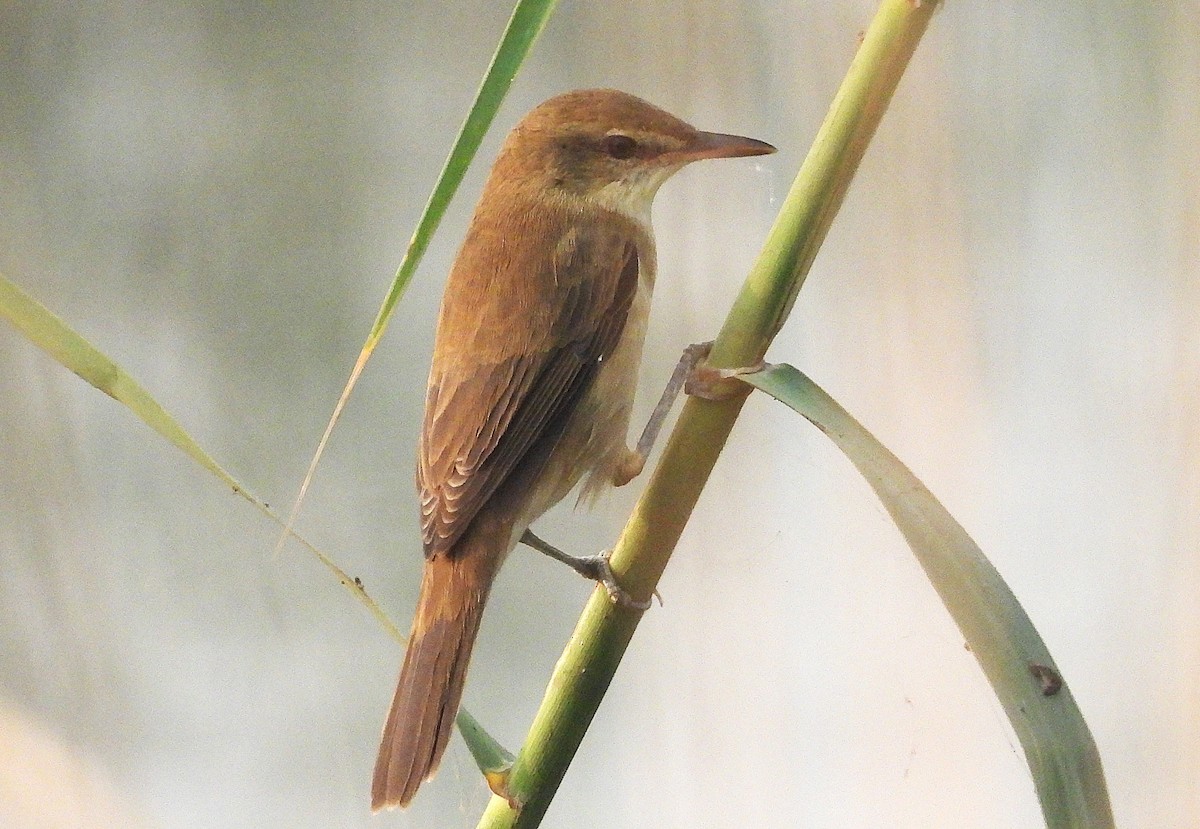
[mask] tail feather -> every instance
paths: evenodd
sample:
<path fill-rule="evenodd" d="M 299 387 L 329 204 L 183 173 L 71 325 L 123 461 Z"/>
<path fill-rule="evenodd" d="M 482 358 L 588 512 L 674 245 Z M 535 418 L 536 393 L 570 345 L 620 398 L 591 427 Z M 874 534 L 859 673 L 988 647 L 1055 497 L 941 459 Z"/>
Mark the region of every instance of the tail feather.
<path fill-rule="evenodd" d="M 372 783 L 372 810 L 408 805 L 421 783 L 433 775 L 446 748 L 461 698 L 469 661 L 486 600 L 490 579 L 479 572 L 481 563 L 474 556 L 438 557 L 427 561 L 409 643 L 393 702 L 385 725 Z"/>

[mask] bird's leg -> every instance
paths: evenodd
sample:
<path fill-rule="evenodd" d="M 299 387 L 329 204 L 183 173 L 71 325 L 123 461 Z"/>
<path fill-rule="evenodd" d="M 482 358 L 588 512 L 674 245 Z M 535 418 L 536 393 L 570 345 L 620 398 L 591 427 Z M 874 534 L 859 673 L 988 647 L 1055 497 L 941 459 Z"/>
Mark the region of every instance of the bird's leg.
<path fill-rule="evenodd" d="M 625 456 L 614 473 L 612 482 L 614 486 L 622 486 L 640 474 L 663 426 L 667 415 L 698 365 L 708 354 L 711 348 L 711 342 L 688 345 L 682 354 L 634 449 L 627 449 Z"/>
<path fill-rule="evenodd" d="M 682 354 L 634 449 L 627 449 L 612 478 L 613 486 L 622 486 L 640 474 L 669 412 L 681 391 L 707 400 L 720 401 L 747 395 L 752 387 L 737 380 L 737 376 L 759 372 L 767 365 L 760 360 L 753 366 L 730 369 L 718 369 L 702 364 L 711 352 L 712 341 L 689 345 Z M 520 542 L 570 567 L 584 577 L 604 584 L 613 603 L 640 610 L 648 609 L 651 603 L 634 601 L 616 582 L 606 554 L 582 557 L 568 555 L 526 529 Z"/>
<path fill-rule="evenodd" d="M 568 566 L 587 579 L 599 582 L 605 587 L 612 602 L 632 609 L 645 610 L 652 604 L 649 600 L 642 602 L 635 600 L 617 584 L 608 561 L 607 554 L 579 557 L 569 555 L 540 538 L 527 528 L 521 537 L 520 542 Z"/>
<path fill-rule="evenodd" d="M 685 349 L 673 372 L 634 449 L 628 449 L 613 475 L 613 486 L 622 486 L 640 474 L 669 412 L 681 391 L 704 399 L 717 401 L 735 398 L 749 393 L 751 387 L 733 378 L 762 370 L 766 364 L 760 360 L 757 365 L 735 369 L 714 369 L 703 364 L 711 351 L 712 341 L 690 345 Z"/>

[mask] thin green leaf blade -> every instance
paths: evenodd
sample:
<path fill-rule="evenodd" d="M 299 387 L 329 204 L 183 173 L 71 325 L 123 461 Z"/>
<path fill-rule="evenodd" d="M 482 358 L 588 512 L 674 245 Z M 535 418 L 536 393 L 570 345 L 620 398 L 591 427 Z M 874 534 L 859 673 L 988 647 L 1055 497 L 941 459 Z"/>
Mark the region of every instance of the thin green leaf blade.
<path fill-rule="evenodd" d="M 280 551 L 297 519 L 309 487 L 334 429 L 366 365 L 387 328 L 395 307 L 411 280 L 430 242 L 512 83 L 517 71 L 545 26 L 558 0 L 518 0 L 471 108 L 427 202 L 392 283 L 320 438 L 293 503 L 275 551 Z"/>
<path fill-rule="evenodd" d="M 1006 583 L 968 534 L 910 470 L 806 375 L 789 365 L 777 365 L 741 379 L 793 408 L 831 438 L 870 484 L 904 536 L 983 669 L 1022 744 L 1048 826 L 1105 829 L 1114 825 L 1099 754 L 1085 720 L 1039 634 Z"/>
<path fill-rule="evenodd" d="M 237 492 L 256 503 L 260 503 L 214 460 L 152 396 L 126 372 L 67 325 L 42 304 L 0 274 L 0 314 L 6 318 L 32 342 L 64 366 L 98 389 L 124 405 L 151 428 Z"/>
<path fill-rule="evenodd" d="M 383 303 L 363 350 L 372 350 L 386 328 L 396 304 L 409 283 L 449 205 L 511 86 L 516 74 L 557 5 L 558 0 L 519 0 L 476 95 L 475 101 L 462 126 L 410 241 L 393 283 Z"/>
<path fill-rule="evenodd" d="M 283 527 L 283 522 L 263 501 L 247 490 L 189 435 L 176 419 L 171 415 L 135 380 L 121 367 L 96 348 L 42 304 L 5 277 L 0 274 L 0 315 L 8 320 L 32 342 L 59 363 L 99 390 L 121 403 L 148 426 L 251 504 L 262 514 L 278 525 Z M 367 594 L 358 580 L 351 577 L 325 554 L 301 536 L 291 534 L 338 578 L 339 582 L 364 604 L 396 640 L 403 644 L 405 637 Z"/>

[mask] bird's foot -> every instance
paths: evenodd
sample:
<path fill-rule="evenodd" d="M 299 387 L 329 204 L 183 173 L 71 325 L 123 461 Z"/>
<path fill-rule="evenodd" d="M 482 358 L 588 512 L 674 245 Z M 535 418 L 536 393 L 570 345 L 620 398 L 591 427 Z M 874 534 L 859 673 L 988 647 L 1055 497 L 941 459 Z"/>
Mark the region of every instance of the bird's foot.
<path fill-rule="evenodd" d="M 521 536 L 521 542 L 542 553 L 568 566 L 585 578 L 599 583 L 605 587 L 612 602 L 627 608 L 645 611 L 651 606 L 651 600 L 637 601 L 618 584 L 610 566 L 607 552 L 599 555 L 579 557 L 569 555 L 545 541 L 528 529 Z M 655 590 L 654 596 L 658 598 L 661 605 L 661 598 Z"/>
<path fill-rule="evenodd" d="M 575 559 L 581 566 L 576 570 L 586 578 L 596 581 L 605 587 L 611 602 L 627 608 L 642 611 L 648 610 L 653 602 L 649 599 L 642 601 L 636 600 L 619 585 L 615 578 L 608 560 L 608 551 L 595 556 L 579 557 Z M 654 595 L 658 596 L 657 590 Z"/>
<path fill-rule="evenodd" d="M 768 366 L 761 358 L 754 364 L 748 366 L 733 368 L 715 368 L 705 363 L 712 344 L 705 343 L 691 348 L 703 348 L 703 354 L 693 367 L 684 386 L 684 391 L 689 395 L 712 401 L 722 401 L 746 396 L 753 390 L 751 386 L 737 379 L 742 376 L 759 372 Z"/>

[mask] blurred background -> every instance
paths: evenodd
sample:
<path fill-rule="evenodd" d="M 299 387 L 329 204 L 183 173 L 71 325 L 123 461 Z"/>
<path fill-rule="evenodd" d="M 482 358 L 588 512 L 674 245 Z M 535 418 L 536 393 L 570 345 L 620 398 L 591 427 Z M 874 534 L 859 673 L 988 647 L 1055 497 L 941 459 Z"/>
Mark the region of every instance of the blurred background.
<path fill-rule="evenodd" d="M 1200 824 L 1200 146 L 1200 8 L 1193 2 L 956 2 L 936 14 L 770 359 L 791 361 L 810 373 L 914 469 L 969 530 L 1015 589 L 1058 661 L 1099 743 L 1119 825 L 1179 829 Z M 408 1 L 364 4 L 14 3 L 0 4 L 0 269 L 128 369 L 249 489 L 285 513 L 507 18 L 506 3 Z M 9 827 L 473 827 L 488 794 L 457 737 L 439 773 L 406 812 L 369 816 L 369 776 L 402 651 L 315 560 L 295 545 L 273 558 L 276 528 L 125 411 L 0 324 L 0 826 Z M 546 821 L 547 826 L 1029 827 L 1042 824 L 1020 749 L 977 666 L 884 510 L 830 442 L 779 404 L 757 397 L 747 406 L 639 633 Z M 850 61 L 875 4 L 701 0 L 591 4 L 565 0 L 536 47 L 339 426 L 306 504 L 298 529 L 343 565 L 406 629 L 421 572 L 412 467 L 433 323 L 443 281 L 502 133 L 540 99 L 577 86 L 619 86 L 708 129 L 747 134 L 778 145 L 776 157 L 693 166 L 662 188 L 655 210 L 661 273 L 639 400 L 645 415 L 684 345 L 715 334 Z M 493 592 L 465 703 L 508 747 L 517 748 L 590 586 L 562 567 L 518 550 Z M 586 514 L 562 505 L 538 525 L 545 537 L 582 554 L 611 544 L 643 483 L 635 482 Z"/>

